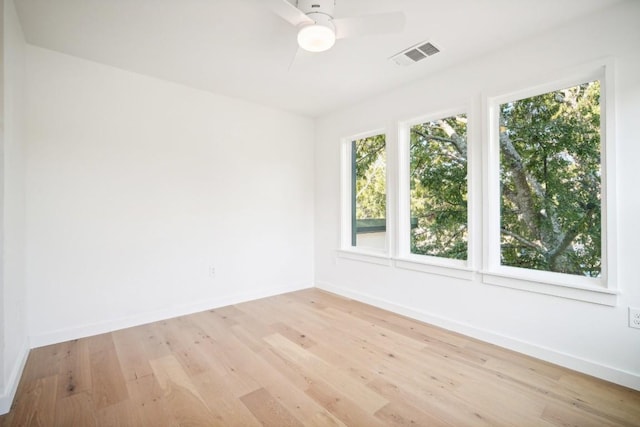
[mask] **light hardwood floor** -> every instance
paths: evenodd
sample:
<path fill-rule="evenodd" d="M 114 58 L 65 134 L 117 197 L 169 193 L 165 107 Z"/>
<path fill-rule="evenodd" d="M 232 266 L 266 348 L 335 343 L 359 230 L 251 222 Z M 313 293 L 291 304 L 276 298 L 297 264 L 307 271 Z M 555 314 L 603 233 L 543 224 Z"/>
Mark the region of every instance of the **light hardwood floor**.
<path fill-rule="evenodd" d="M 640 393 L 366 305 L 317 290 L 305 290 L 32 350 L 11 412 L 0 418 L 0 426 L 277 426 L 503 426 L 640 426 Z"/>

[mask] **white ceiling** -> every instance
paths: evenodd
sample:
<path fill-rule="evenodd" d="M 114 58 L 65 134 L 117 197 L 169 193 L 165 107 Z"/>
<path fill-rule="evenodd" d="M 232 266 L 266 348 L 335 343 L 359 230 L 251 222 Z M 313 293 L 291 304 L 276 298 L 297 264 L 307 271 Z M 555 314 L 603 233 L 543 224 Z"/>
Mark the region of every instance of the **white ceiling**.
<path fill-rule="evenodd" d="M 15 0 L 26 39 L 32 44 L 101 63 L 187 85 L 196 88 L 240 98 L 313 117 L 341 108 L 483 54 L 609 6 L 620 0 L 336 0 L 335 17 L 346 17 L 393 11 L 405 11 L 406 26 L 403 34 L 374 36 L 340 40 L 330 51 L 313 54 L 297 50 L 296 29 L 271 12 L 262 0 Z M 388 57 L 423 40 L 433 41 L 443 52 L 408 67 L 396 66 Z"/>

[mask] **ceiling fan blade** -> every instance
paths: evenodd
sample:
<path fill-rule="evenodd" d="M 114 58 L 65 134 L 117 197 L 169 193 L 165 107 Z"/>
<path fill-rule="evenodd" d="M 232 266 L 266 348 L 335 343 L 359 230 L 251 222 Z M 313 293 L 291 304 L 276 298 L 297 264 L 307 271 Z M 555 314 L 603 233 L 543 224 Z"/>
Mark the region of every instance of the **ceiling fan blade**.
<path fill-rule="evenodd" d="M 366 35 L 370 35 L 394 33 L 402 32 L 405 24 L 405 16 L 403 12 L 393 12 L 387 13 L 359 16 L 361 17 L 333 19 L 336 30 L 336 39 Z"/>
<path fill-rule="evenodd" d="M 291 70 L 300 52 L 300 48 L 296 46 L 296 50 L 291 60 L 287 69 L 288 72 L 291 72 Z"/>
<path fill-rule="evenodd" d="M 291 24 L 295 26 L 305 23 L 311 23 L 315 22 L 311 19 L 299 9 L 287 0 L 267 0 L 266 2 L 268 7 L 275 13 L 282 18 Z"/>

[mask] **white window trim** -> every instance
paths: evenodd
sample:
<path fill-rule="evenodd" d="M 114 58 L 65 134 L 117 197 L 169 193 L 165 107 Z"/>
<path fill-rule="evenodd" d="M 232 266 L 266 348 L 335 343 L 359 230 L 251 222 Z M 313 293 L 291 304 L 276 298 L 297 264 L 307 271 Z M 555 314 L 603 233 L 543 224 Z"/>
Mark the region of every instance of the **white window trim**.
<path fill-rule="evenodd" d="M 472 218 L 474 203 L 473 191 L 470 178 L 473 174 L 473 167 L 471 159 L 473 158 L 473 132 L 472 125 L 473 121 L 469 106 L 460 106 L 460 107 L 448 109 L 402 121 L 398 123 L 398 181 L 397 189 L 398 195 L 397 240 L 398 244 L 396 267 L 467 279 L 472 279 L 475 254 L 474 245 L 475 222 Z M 467 260 L 460 260 L 410 253 L 410 235 L 407 231 L 410 227 L 411 210 L 410 205 L 410 136 L 411 126 L 439 119 L 454 116 L 459 114 L 465 114 L 467 118 L 467 226 L 468 233 L 467 250 Z"/>
<path fill-rule="evenodd" d="M 395 258 L 394 263 L 395 267 L 403 269 L 434 274 L 466 280 L 471 280 L 475 277 L 476 273 L 474 269 L 462 264 L 462 262 L 456 263 L 452 261 L 461 261 L 443 258 L 412 254 L 405 256 Z"/>
<path fill-rule="evenodd" d="M 353 247 L 349 249 L 339 249 L 336 253 L 338 258 L 369 263 L 386 266 L 391 266 L 393 262 L 389 255 L 380 251 L 371 250 L 367 250 L 363 248 L 357 249 L 357 250 Z"/>
<path fill-rule="evenodd" d="M 615 180 L 614 68 L 611 59 L 583 66 L 569 73 L 568 77 L 551 81 L 508 93 L 484 98 L 486 109 L 484 116 L 486 151 L 483 159 L 486 166 L 484 181 L 485 218 L 483 283 L 601 304 L 615 306 L 617 297 L 616 259 Z M 601 157 L 602 177 L 602 273 L 600 278 L 591 278 L 566 274 L 511 267 L 500 265 L 500 213 L 499 164 L 498 117 L 500 104 L 572 86 L 597 79 L 601 81 L 601 133 L 602 153 Z"/>
<path fill-rule="evenodd" d="M 390 251 L 391 242 L 393 242 L 393 233 L 389 233 L 392 229 L 389 219 L 391 208 L 389 185 L 390 177 L 389 167 L 390 163 L 389 158 L 389 133 L 384 127 L 373 130 L 352 135 L 341 139 L 341 176 L 340 180 L 341 190 L 341 229 L 339 257 L 376 263 L 380 264 L 380 259 L 388 259 Z M 356 247 L 351 245 L 352 227 L 351 220 L 352 210 L 351 200 L 352 194 L 351 174 L 352 158 L 352 142 L 356 140 L 383 134 L 385 138 L 386 164 L 385 166 L 386 180 L 386 221 L 385 244 L 384 249 L 380 249 L 365 247 Z M 384 265 L 390 264 L 385 262 Z"/>
<path fill-rule="evenodd" d="M 526 278 L 527 269 L 518 269 L 516 270 L 526 270 L 515 274 L 491 272 L 483 272 L 483 283 L 486 284 L 521 290 L 536 293 L 549 295 L 598 304 L 610 306 L 616 306 L 618 291 L 608 289 L 601 286 L 587 286 L 580 284 L 571 284 L 567 282 L 559 283 L 555 282 L 555 280 L 541 279 L 542 276 L 536 276 L 530 279 Z M 505 271 L 511 267 L 504 267 Z"/>

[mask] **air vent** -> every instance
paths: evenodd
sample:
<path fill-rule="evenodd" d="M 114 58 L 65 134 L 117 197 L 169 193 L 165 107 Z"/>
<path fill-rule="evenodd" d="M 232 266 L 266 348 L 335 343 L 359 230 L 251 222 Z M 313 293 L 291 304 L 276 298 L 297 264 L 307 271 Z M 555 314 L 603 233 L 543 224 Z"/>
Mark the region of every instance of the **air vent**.
<path fill-rule="evenodd" d="M 429 56 L 431 56 L 441 51 L 437 47 L 430 42 L 421 42 L 391 57 L 390 59 L 397 63 L 396 64 L 404 66 L 410 65 L 419 61 Z"/>
<path fill-rule="evenodd" d="M 431 56 L 439 52 L 439 49 L 434 46 L 433 44 L 428 42 L 420 46 L 418 49 L 424 53 L 428 56 Z"/>
<path fill-rule="evenodd" d="M 426 55 L 417 49 L 413 49 L 409 51 L 404 53 L 404 54 L 415 62 L 425 58 L 428 55 Z"/>

